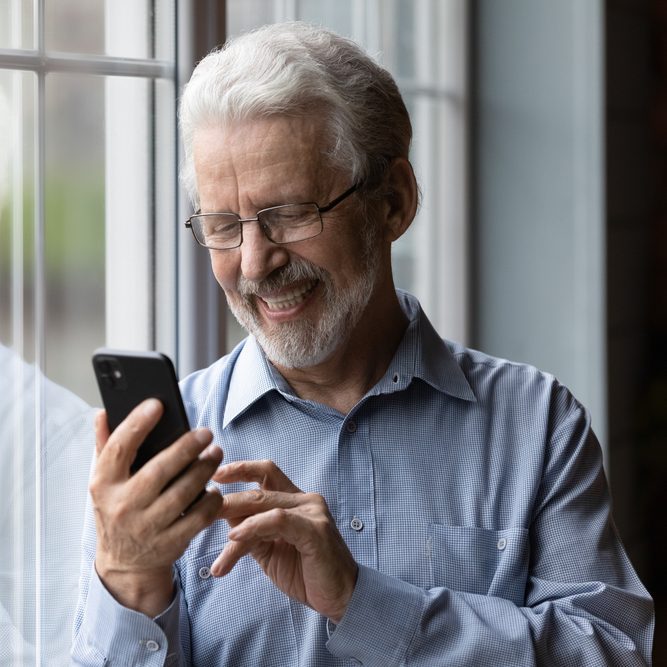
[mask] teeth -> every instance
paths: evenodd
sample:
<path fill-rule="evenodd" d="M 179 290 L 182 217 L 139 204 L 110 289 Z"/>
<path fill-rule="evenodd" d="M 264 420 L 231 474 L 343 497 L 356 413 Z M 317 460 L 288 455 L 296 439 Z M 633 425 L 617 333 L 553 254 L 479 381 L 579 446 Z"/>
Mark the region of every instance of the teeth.
<path fill-rule="evenodd" d="M 261 298 L 266 304 L 269 310 L 274 311 L 278 311 L 287 309 L 293 307 L 304 300 L 307 295 L 312 291 L 317 281 L 313 281 L 297 289 L 290 290 L 282 293 L 278 296 L 274 297 L 262 296 Z"/>

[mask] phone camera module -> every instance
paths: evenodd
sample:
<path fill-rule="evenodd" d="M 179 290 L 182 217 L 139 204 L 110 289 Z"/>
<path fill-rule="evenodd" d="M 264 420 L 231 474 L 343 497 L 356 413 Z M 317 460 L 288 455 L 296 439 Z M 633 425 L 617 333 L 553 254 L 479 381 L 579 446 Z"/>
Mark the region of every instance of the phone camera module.
<path fill-rule="evenodd" d="M 98 361 L 99 379 L 107 386 L 117 389 L 125 389 L 127 386 L 122 368 L 116 359 L 102 359 Z"/>

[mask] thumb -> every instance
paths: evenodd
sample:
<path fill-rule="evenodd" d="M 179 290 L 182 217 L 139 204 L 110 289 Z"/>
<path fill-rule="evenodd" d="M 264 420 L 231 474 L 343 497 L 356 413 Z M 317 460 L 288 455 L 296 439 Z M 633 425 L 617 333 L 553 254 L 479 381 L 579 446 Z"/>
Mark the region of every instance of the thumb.
<path fill-rule="evenodd" d="M 110 433 L 108 425 L 107 415 L 105 410 L 101 410 L 96 414 L 94 425 L 96 441 L 95 451 L 98 457 L 108 440 Z"/>

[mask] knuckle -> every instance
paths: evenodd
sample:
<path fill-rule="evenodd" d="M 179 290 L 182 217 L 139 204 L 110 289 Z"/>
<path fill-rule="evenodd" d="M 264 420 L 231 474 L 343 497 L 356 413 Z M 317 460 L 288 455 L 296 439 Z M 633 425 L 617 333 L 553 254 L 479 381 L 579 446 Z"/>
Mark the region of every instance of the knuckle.
<path fill-rule="evenodd" d="M 107 514 L 108 518 L 114 523 L 125 523 L 131 513 L 131 508 L 125 498 L 114 503 L 112 507 L 108 509 Z"/>
<path fill-rule="evenodd" d="M 272 517 L 275 522 L 278 526 L 283 526 L 288 522 L 289 514 L 287 510 L 283 508 L 275 508 L 272 512 Z"/>
<path fill-rule="evenodd" d="M 318 508 L 323 510 L 328 508 L 326 501 L 322 495 L 318 493 L 314 492 L 310 492 L 305 494 L 305 499 L 308 504 L 314 505 Z"/>
<path fill-rule="evenodd" d="M 104 485 L 96 474 L 91 480 L 89 484 L 89 492 L 94 501 L 101 497 L 103 493 Z"/>
<path fill-rule="evenodd" d="M 150 462 L 150 467 L 146 469 L 145 474 L 149 474 L 147 473 L 150 472 L 151 476 L 158 479 L 162 479 L 168 476 L 168 472 L 165 465 L 164 461 L 162 457 L 156 456 Z"/>
<path fill-rule="evenodd" d="M 267 496 L 266 492 L 261 489 L 253 489 L 248 492 L 250 501 L 254 503 L 260 504 L 265 501 Z"/>
<path fill-rule="evenodd" d="M 264 459 L 258 462 L 261 470 L 262 470 L 266 480 L 275 477 L 275 475 L 281 472 L 279 467 L 270 459 Z"/>
<path fill-rule="evenodd" d="M 144 431 L 141 424 L 133 417 L 129 417 L 128 420 L 127 427 L 128 435 L 134 440 L 143 439 L 143 435 Z"/>

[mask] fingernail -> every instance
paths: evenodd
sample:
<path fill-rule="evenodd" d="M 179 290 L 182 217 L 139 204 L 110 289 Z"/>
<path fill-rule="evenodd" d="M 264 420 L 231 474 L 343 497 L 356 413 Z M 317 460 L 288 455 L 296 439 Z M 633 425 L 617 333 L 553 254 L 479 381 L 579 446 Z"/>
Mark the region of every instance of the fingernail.
<path fill-rule="evenodd" d="M 218 559 L 211 565 L 210 570 L 211 574 L 216 577 L 221 575 L 222 573 L 222 566 L 219 561 L 219 559 Z"/>
<path fill-rule="evenodd" d="M 196 430 L 194 434 L 197 441 L 202 445 L 207 444 L 212 441 L 212 434 L 210 430 L 205 428 Z"/>
<path fill-rule="evenodd" d="M 199 460 L 214 460 L 217 458 L 219 449 L 216 444 L 210 444 L 199 456 Z"/>
<path fill-rule="evenodd" d="M 142 408 L 145 415 L 149 417 L 153 417 L 156 416 L 161 408 L 161 404 L 159 400 L 155 398 L 151 398 L 144 401 Z"/>

